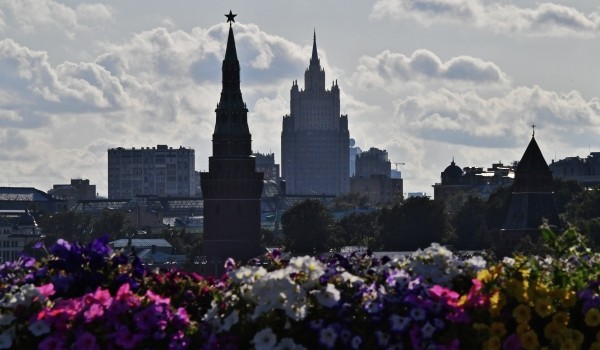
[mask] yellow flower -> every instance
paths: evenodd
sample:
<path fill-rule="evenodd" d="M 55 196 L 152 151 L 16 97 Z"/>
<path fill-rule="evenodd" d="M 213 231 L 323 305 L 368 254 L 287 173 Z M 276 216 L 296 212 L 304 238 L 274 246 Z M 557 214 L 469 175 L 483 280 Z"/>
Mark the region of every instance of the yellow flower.
<path fill-rule="evenodd" d="M 506 302 L 504 295 L 498 290 L 495 290 L 491 295 L 489 300 L 490 304 L 490 313 L 493 315 L 498 315 L 500 311 L 505 306 Z"/>
<path fill-rule="evenodd" d="M 520 323 L 524 323 L 528 322 L 531 318 L 531 314 L 529 306 L 522 304 L 521 304 L 516 307 L 513 310 L 512 314 L 516 321 L 516 322 Z"/>
<path fill-rule="evenodd" d="M 580 331 L 568 328 L 565 328 L 561 333 L 562 341 L 561 346 L 570 346 L 571 344 L 575 346 L 576 348 L 581 346 L 583 343 L 584 339 L 584 335 Z"/>
<path fill-rule="evenodd" d="M 564 293 L 562 296 L 562 301 L 561 306 L 564 308 L 570 308 L 574 306 L 577 301 L 576 294 L 574 291 L 564 291 Z"/>
<path fill-rule="evenodd" d="M 585 319 L 584 319 L 587 326 L 594 327 L 600 325 L 600 310 L 597 309 L 599 308 L 592 308 L 587 311 L 585 315 Z"/>
<path fill-rule="evenodd" d="M 557 338 L 561 335 L 561 332 L 564 327 L 562 324 L 557 323 L 553 321 L 554 322 L 549 322 L 544 328 L 544 336 L 548 339 L 553 340 Z"/>
<path fill-rule="evenodd" d="M 521 344 L 524 349 L 536 349 L 539 347 L 539 343 L 537 335 L 534 331 L 530 330 L 526 332 L 523 332 L 525 333 L 519 335 L 519 339 Z"/>
<path fill-rule="evenodd" d="M 558 324 L 567 326 L 566 325 L 568 324 L 570 316 L 569 317 L 569 313 L 561 311 L 562 312 L 558 312 L 553 316 L 552 321 Z"/>
<path fill-rule="evenodd" d="M 535 309 L 538 315 L 543 318 L 551 314 L 555 311 L 552 302 L 553 301 L 546 297 L 541 297 L 536 299 L 535 304 Z"/>
<path fill-rule="evenodd" d="M 577 346 L 572 342 L 568 342 L 566 343 L 561 343 L 560 348 L 560 350 L 576 350 L 580 348 Z"/>
<path fill-rule="evenodd" d="M 524 280 L 528 279 L 530 275 L 532 269 L 523 267 L 522 268 L 518 270 Z"/>
<path fill-rule="evenodd" d="M 516 329 L 516 333 L 520 335 L 521 334 L 525 333 L 525 332 L 530 330 L 530 325 L 527 323 L 521 323 L 517 325 Z"/>
<path fill-rule="evenodd" d="M 492 279 L 492 275 L 488 269 L 482 269 L 484 270 L 480 270 L 477 275 L 477 279 L 485 283 L 486 282 L 490 281 Z"/>
<path fill-rule="evenodd" d="M 592 343 L 590 347 L 590 350 L 600 350 L 600 342 L 597 341 L 597 342 Z"/>
<path fill-rule="evenodd" d="M 501 342 L 500 338 L 496 336 L 492 336 L 490 339 L 486 340 L 483 344 L 483 349 L 486 350 L 499 350 L 501 347 Z"/>
<path fill-rule="evenodd" d="M 488 330 L 489 328 L 489 326 L 485 324 L 481 323 L 474 323 L 472 327 L 473 327 L 473 329 L 479 332 L 484 332 Z"/>
<path fill-rule="evenodd" d="M 493 322 L 490 327 L 490 332 L 493 336 L 502 337 L 507 333 L 506 329 L 504 324 L 499 322 Z"/>
<path fill-rule="evenodd" d="M 538 281 L 535 285 L 535 293 L 539 296 L 547 296 L 550 294 L 550 290 L 548 286 L 542 282 L 540 281 Z"/>

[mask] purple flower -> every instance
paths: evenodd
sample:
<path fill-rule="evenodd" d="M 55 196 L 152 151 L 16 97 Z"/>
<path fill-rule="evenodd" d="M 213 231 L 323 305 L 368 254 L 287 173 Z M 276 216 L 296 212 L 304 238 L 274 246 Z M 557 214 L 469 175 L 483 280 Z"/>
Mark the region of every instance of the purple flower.
<path fill-rule="evenodd" d="M 156 323 L 159 317 L 155 309 L 151 307 L 146 308 L 137 312 L 133 315 L 137 328 L 145 332 L 151 330 Z"/>
<path fill-rule="evenodd" d="M 90 333 L 86 331 L 76 337 L 76 339 L 72 346 L 72 348 L 76 349 L 95 350 L 101 350 L 101 348 L 98 344 L 96 340 L 96 337 Z"/>
<path fill-rule="evenodd" d="M 143 338 L 141 335 L 132 333 L 125 326 L 121 326 L 117 332 L 116 336 L 115 343 L 125 349 L 134 349 L 137 345 Z"/>
<path fill-rule="evenodd" d="M 39 343 L 38 348 L 40 350 L 61 350 L 66 349 L 65 342 L 65 340 L 62 334 L 58 333 L 59 334 L 52 334 L 45 338 Z"/>

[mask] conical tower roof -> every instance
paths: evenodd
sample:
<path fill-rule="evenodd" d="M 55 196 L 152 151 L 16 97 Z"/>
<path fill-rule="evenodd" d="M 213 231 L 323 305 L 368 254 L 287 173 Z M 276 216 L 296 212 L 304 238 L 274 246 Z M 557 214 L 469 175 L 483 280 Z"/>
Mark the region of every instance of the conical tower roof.
<path fill-rule="evenodd" d="M 552 192 L 552 176 L 548 166 L 536 141 L 534 136 L 532 136 L 531 140 L 520 161 L 515 171 L 515 179 L 513 185 L 513 192 Z"/>

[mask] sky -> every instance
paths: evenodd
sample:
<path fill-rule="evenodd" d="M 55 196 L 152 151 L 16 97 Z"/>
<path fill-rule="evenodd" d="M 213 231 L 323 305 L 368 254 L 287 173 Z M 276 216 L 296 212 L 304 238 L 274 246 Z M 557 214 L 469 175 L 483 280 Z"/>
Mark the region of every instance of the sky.
<path fill-rule="evenodd" d="M 282 116 L 289 113 L 290 89 L 295 79 L 303 89 L 303 74 L 309 63 L 314 30 L 328 88 L 336 79 L 341 91 L 341 112 L 348 115 L 350 134 L 363 151 L 373 147 L 387 150 L 391 163 L 403 173 L 404 191 L 433 193 L 432 185 L 440 180 L 440 174 L 453 158 L 459 167 L 488 167 L 497 162 L 509 163 L 519 160 L 531 138 L 532 124 L 536 124 L 535 137 L 547 161 L 575 156 L 585 157 L 591 152 L 600 151 L 600 8 L 594 1 L 464 0 L 317 0 L 295 1 L 267 0 L 171 0 L 83 1 L 67 0 L 0 0 L 0 186 L 25 186 L 47 191 L 52 185 L 69 183 L 72 178 L 89 179 L 101 195 L 107 196 L 107 149 L 117 147 L 151 147 L 160 144 L 195 149 L 197 171 L 207 171 L 217 104 L 221 87 L 221 69 L 228 29 L 224 15 L 230 10 L 238 15 L 233 26 L 241 69 L 242 93 L 249 110 L 248 120 L 255 152 L 274 153 L 279 163 Z"/>

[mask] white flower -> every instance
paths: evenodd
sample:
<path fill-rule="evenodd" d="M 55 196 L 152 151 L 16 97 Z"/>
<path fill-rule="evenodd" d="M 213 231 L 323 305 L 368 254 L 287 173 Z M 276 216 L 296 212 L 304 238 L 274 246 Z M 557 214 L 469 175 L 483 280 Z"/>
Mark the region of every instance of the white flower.
<path fill-rule="evenodd" d="M 410 315 L 413 320 L 418 321 L 424 320 L 426 316 L 426 312 L 423 309 L 419 308 L 413 308 L 412 310 L 411 308 Z"/>
<path fill-rule="evenodd" d="M 50 332 L 50 328 L 48 324 L 44 321 L 43 320 L 39 320 L 29 324 L 28 328 L 32 333 L 36 337 Z"/>
<path fill-rule="evenodd" d="M 319 342 L 327 348 L 330 349 L 334 347 L 337 339 L 337 334 L 335 330 L 330 326 L 327 327 L 321 330 L 319 337 Z"/>
<path fill-rule="evenodd" d="M 277 339 L 271 328 L 268 327 L 256 333 L 252 340 L 252 342 L 257 350 L 263 350 L 273 349 L 277 343 Z"/>
<path fill-rule="evenodd" d="M 13 343 L 12 340 L 11 336 L 9 335 L 7 331 L 6 331 L 0 334 L 0 349 L 9 349 L 11 348 Z"/>
<path fill-rule="evenodd" d="M 233 312 L 226 317 L 223 321 L 223 323 L 222 330 L 227 331 L 229 331 L 231 327 L 239 322 L 239 312 L 235 309 Z"/>
<path fill-rule="evenodd" d="M 380 347 L 384 347 L 388 345 L 390 338 L 390 336 L 389 335 L 385 333 L 380 331 L 377 331 L 375 332 L 378 344 Z"/>
<path fill-rule="evenodd" d="M 361 344 L 362 344 L 362 338 L 359 336 L 357 335 L 353 337 L 350 343 L 352 349 L 359 349 Z"/>
<path fill-rule="evenodd" d="M 306 348 L 301 345 L 297 344 L 290 338 L 283 338 L 277 345 L 275 348 L 277 350 L 306 350 Z"/>
<path fill-rule="evenodd" d="M 504 264 L 510 267 L 513 267 L 515 263 L 515 259 L 514 259 L 510 257 L 504 257 L 502 261 Z"/>
<path fill-rule="evenodd" d="M 392 331 L 401 332 L 407 329 L 411 321 L 411 319 L 407 317 L 404 317 L 394 314 L 389 317 L 390 324 L 390 328 Z"/>
<path fill-rule="evenodd" d="M 431 338 L 436 329 L 430 322 L 427 322 L 421 329 L 422 334 L 424 338 Z"/>
<path fill-rule="evenodd" d="M 11 314 L 0 314 L 0 326 L 5 326 L 11 324 L 16 318 Z"/>
<path fill-rule="evenodd" d="M 316 291 L 312 291 L 311 293 L 315 294 L 318 302 L 322 305 L 329 308 L 335 306 L 339 302 L 340 298 L 340 292 L 336 289 L 334 285 L 329 282 L 324 290 Z"/>
<path fill-rule="evenodd" d="M 469 259 L 465 262 L 469 265 L 476 271 L 477 271 L 481 270 L 485 268 L 487 264 L 486 260 L 483 257 L 479 256 L 474 256 Z"/>

